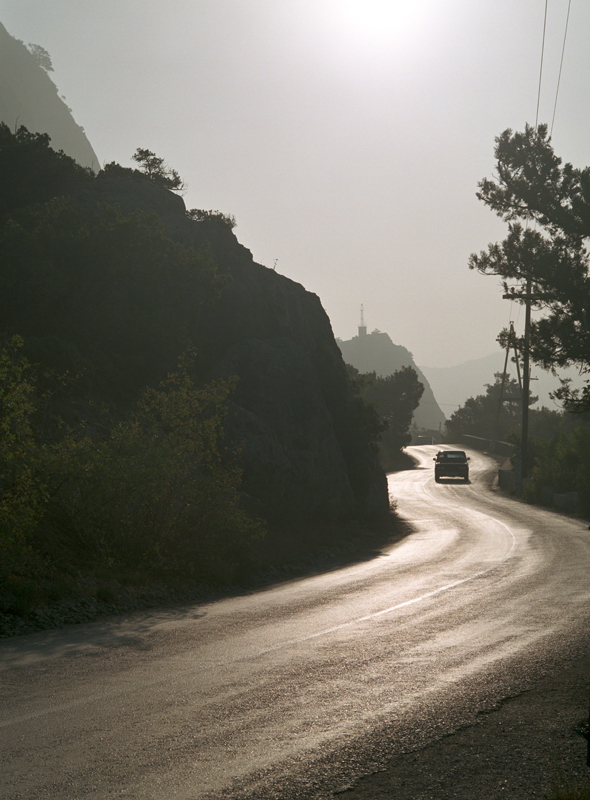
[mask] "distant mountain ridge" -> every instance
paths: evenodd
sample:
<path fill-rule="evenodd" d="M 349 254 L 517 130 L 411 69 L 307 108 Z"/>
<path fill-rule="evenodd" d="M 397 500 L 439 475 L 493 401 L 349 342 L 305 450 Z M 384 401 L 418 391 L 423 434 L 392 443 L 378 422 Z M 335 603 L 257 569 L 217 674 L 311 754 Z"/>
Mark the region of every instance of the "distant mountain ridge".
<path fill-rule="evenodd" d="M 68 106 L 60 97 L 56 86 L 49 76 L 23 42 L 11 36 L 0 22 L 0 120 L 12 130 L 22 125 L 33 133 L 46 133 L 50 136 L 53 149 L 62 150 L 84 167 L 89 167 L 96 172 L 100 169 L 99 160 L 83 130 L 75 121 Z"/>
<path fill-rule="evenodd" d="M 347 341 L 336 340 L 345 361 L 363 373 L 374 372 L 381 378 L 392 374 L 403 367 L 410 366 L 414 368 L 424 386 L 424 391 L 419 405 L 414 414 L 413 422 L 417 427 L 432 430 L 438 430 L 444 426 L 446 418 L 437 401 L 427 378 L 414 362 L 412 353 L 403 346 L 394 344 L 388 334 L 376 330 L 367 335 L 364 328 L 360 328 L 358 335 Z"/>
<path fill-rule="evenodd" d="M 420 368 L 428 380 L 437 399 L 448 417 L 469 399 L 486 393 L 486 384 L 494 383 L 494 374 L 503 371 L 505 360 L 505 351 L 500 350 L 487 356 L 450 367 L 428 367 L 424 366 Z M 540 398 L 533 408 L 545 407 L 558 411 L 559 407 L 548 395 L 560 387 L 559 379 L 539 367 L 532 365 L 531 372 L 531 393 Z M 583 381 L 575 369 L 560 370 L 560 375 L 565 378 L 571 378 L 573 386 L 583 386 Z M 513 379 L 517 377 L 515 365 L 509 360 L 508 373 Z"/>

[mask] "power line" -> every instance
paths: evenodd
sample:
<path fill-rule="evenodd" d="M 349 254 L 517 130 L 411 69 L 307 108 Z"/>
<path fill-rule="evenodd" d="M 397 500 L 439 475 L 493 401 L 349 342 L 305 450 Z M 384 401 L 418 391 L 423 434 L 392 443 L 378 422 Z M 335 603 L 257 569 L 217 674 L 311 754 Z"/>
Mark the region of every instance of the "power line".
<path fill-rule="evenodd" d="M 548 4 L 548 0 L 546 0 L 545 5 L 544 20 L 543 29 L 542 44 L 540 66 L 538 88 L 537 105 L 535 123 L 536 128 L 538 125 L 539 112 L 541 91 L 545 44 Z"/>
<path fill-rule="evenodd" d="M 550 135 L 552 134 L 554 124 L 561 78 L 568 29 L 571 5 L 571 0 L 569 0 L 563 41 L 560 64 L 556 93 L 551 126 Z"/>
<path fill-rule="evenodd" d="M 528 476 L 528 437 L 529 415 L 530 381 L 530 338 L 532 295 L 532 281 L 530 273 L 526 280 L 524 295 L 520 295 L 525 300 L 525 312 L 524 335 L 522 354 L 522 383 L 521 387 L 522 399 L 521 442 L 520 453 L 521 457 L 520 484 L 520 491 L 522 491 L 524 481 Z M 545 5 L 539 78 L 535 124 L 535 128 L 538 129 L 539 112 L 543 70 L 548 4 L 548 0 L 546 0 Z M 511 295 L 504 295 L 505 299 Z M 518 357 L 515 362 L 518 366 Z"/>

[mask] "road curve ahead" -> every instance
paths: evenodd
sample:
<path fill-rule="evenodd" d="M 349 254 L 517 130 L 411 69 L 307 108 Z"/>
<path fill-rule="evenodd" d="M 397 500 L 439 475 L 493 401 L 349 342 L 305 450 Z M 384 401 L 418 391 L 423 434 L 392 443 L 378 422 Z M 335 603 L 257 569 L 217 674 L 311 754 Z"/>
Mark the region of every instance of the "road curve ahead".
<path fill-rule="evenodd" d="M 572 642 L 589 617 L 590 534 L 586 523 L 505 499 L 490 488 L 495 466 L 491 459 L 471 451 L 471 482 L 433 480 L 432 460 L 436 447 L 409 448 L 419 462 L 416 469 L 390 476 L 390 490 L 413 533 L 367 562 L 241 597 L 204 605 L 132 615 L 126 618 L 12 639 L 0 643 L 1 692 L 0 745 L 2 800 L 78 800 L 83 797 L 146 800 L 242 798 L 326 798 L 395 755 L 449 733 L 535 679 L 552 652 Z"/>

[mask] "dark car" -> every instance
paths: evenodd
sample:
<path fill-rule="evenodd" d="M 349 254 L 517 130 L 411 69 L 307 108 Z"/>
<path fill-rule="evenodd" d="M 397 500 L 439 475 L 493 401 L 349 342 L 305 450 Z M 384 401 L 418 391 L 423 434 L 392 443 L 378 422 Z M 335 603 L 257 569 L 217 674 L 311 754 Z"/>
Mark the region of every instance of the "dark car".
<path fill-rule="evenodd" d="M 464 451 L 458 450 L 446 450 L 444 451 L 439 451 L 437 455 L 433 460 L 435 461 L 435 481 L 439 482 L 441 477 L 447 477 L 462 478 L 467 482 L 469 479 L 469 459 Z"/>
<path fill-rule="evenodd" d="M 416 441 L 416 445 L 420 446 L 421 445 L 432 445 L 436 442 L 434 442 L 434 438 L 432 436 L 422 435 L 418 435 Z"/>

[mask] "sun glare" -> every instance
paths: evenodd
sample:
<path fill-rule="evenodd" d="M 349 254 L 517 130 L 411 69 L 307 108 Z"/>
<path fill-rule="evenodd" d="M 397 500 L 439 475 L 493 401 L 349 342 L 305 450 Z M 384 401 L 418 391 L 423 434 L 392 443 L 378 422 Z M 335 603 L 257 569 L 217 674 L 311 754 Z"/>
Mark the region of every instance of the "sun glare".
<path fill-rule="evenodd" d="M 332 38 L 336 44 L 343 45 L 350 51 L 378 52 L 388 48 L 403 49 L 411 49 L 412 45 L 427 37 L 432 30 L 434 18 L 440 14 L 440 0 L 327 0 L 325 7 L 325 22 L 328 26 Z"/>
<path fill-rule="evenodd" d="M 421 15 L 420 3 L 403 0 L 342 0 L 340 7 L 344 24 L 350 25 L 363 34 L 376 35 L 389 34 L 406 29 L 412 25 Z"/>

